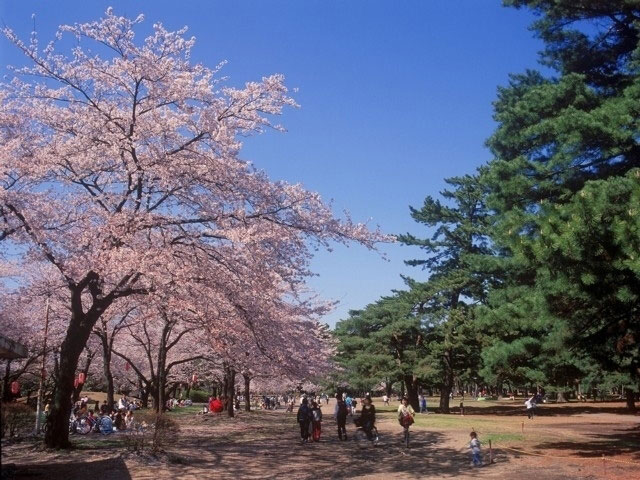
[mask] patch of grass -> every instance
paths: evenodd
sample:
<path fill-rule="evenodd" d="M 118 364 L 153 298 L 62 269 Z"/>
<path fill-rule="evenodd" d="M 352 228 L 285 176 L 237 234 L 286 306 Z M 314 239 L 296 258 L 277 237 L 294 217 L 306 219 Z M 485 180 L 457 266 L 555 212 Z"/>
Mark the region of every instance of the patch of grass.
<path fill-rule="evenodd" d="M 166 415 L 172 416 L 193 415 L 197 414 L 198 412 L 202 410 L 202 406 L 192 405 L 193 406 L 177 407 L 170 411 L 166 411 Z"/>
<path fill-rule="evenodd" d="M 97 435 L 90 435 L 83 437 L 76 437 L 72 438 L 72 442 L 75 448 L 79 450 L 87 450 L 111 448 L 120 448 L 124 447 L 124 438 L 115 433 L 108 436 Z"/>
<path fill-rule="evenodd" d="M 489 434 L 482 435 L 480 439 L 486 448 L 491 440 L 493 447 L 498 447 L 501 445 L 511 445 L 515 443 L 523 442 L 525 439 L 524 435 L 515 433 L 487 433 Z"/>
<path fill-rule="evenodd" d="M 415 426 L 419 427 L 441 429 L 450 430 L 448 429 L 476 430 L 495 426 L 495 420 L 491 419 L 479 418 L 475 416 L 445 415 L 447 414 L 416 414 L 415 419 Z M 396 422 L 396 412 L 391 413 L 383 412 L 380 416 L 387 419 L 391 419 Z"/>

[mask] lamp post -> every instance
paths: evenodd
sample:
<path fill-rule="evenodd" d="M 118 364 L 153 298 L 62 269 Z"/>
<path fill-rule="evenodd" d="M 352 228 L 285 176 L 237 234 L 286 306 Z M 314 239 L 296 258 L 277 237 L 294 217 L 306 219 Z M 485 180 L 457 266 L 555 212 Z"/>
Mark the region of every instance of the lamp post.
<path fill-rule="evenodd" d="M 36 419 L 36 432 L 38 435 L 41 431 L 41 423 L 40 419 L 42 408 L 44 382 L 45 378 L 45 371 L 46 349 L 48 332 L 49 314 L 49 296 L 46 300 L 45 315 L 45 329 L 43 349 L 42 357 L 42 365 L 40 379 L 37 402 Z"/>

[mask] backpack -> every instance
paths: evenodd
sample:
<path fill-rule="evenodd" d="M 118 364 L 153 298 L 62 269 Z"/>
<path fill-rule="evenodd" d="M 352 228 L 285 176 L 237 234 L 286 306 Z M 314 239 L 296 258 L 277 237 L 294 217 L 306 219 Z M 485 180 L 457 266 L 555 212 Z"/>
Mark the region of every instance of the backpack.
<path fill-rule="evenodd" d="M 337 414 L 338 418 L 345 418 L 348 414 L 347 406 L 346 406 L 345 402 L 339 401 L 338 402 L 338 410 Z"/>
<path fill-rule="evenodd" d="M 311 413 L 309 407 L 306 405 L 302 405 L 299 409 L 297 416 L 297 417 L 298 422 L 306 422 L 310 420 Z"/>

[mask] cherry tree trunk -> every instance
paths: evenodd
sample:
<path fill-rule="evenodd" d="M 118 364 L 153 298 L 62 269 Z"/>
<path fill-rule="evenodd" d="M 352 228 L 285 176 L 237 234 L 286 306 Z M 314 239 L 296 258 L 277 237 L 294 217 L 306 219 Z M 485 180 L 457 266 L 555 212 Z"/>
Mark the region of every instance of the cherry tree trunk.
<path fill-rule="evenodd" d="M 103 371 L 106 384 L 107 388 L 107 406 L 109 411 L 111 411 L 115 402 L 114 387 L 113 377 L 110 366 L 111 362 L 111 351 L 109 343 L 106 335 L 100 335 L 101 342 L 102 346 L 103 360 Z"/>
<path fill-rule="evenodd" d="M 227 367 L 226 374 L 225 373 L 226 381 L 225 380 L 226 389 L 225 394 L 227 398 L 227 411 L 229 417 L 234 417 L 234 410 L 235 388 L 235 377 L 236 371 L 231 367 Z"/>
<path fill-rule="evenodd" d="M 148 408 L 149 396 L 149 389 L 148 385 L 144 385 L 142 380 L 140 377 L 138 380 L 140 399 L 142 407 L 143 408 Z"/>
<path fill-rule="evenodd" d="M 84 384 L 78 384 L 78 386 L 74 388 L 72 398 L 72 404 L 78 402 L 81 393 L 84 387 Z M 93 358 L 93 354 L 89 353 L 84 367 L 82 371 L 84 374 L 85 379 L 88 378 L 88 374 Z"/>
<path fill-rule="evenodd" d="M 251 410 L 250 405 L 250 380 L 251 380 L 250 376 L 243 374 L 244 380 L 244 387 L 245 407 L 245 411 L 249 412 Z"/>
<path fill-rule="evenodd" d="M 59 370 L 52 401 L 50 414 L 47 418 L 47 430 L 45 436 L 45 443 L 48 448 L 70 448 L 69 435 L 69 419 L 72 407 L 71 399 L 74 389 L 74 378 L 80 356 L 86 344 L 92 329 L 97 319 L 92 319 L 83 313 L 81 302 L 73 302 L 71 320 L 64 340 L 60 349 Z"/>

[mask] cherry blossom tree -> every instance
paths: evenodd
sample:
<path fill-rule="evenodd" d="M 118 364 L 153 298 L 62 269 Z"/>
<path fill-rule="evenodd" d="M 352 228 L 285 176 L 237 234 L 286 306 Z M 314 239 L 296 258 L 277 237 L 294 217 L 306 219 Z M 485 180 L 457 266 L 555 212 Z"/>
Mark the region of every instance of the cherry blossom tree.
<path fill-rule="evenodd" d="M 67 290 L 69 314 L 67 332 L 60 350 L 60 370 L 44 443 L 53 448 L 69 447 L 67 422 L 74 377 L 79 357 L 97 322 L 113 304 L 123 298 L 146 295 L 215 276 L 223 297 L 244 288 L 259 293 L 264 282 L 276 281 L 294 292 L 309 274 L 310 241 L 327 247 L 331 241 L 356 241 L 368 247 L 388 237 L 369 231 L 365 225 L 337 219 L 319 196 L 296 185 L 270 181 L 265 174 L 239 159 L 240 138 L 269 128 L 282 129 L 270 120 L 287 106 L 296 106 L 279 74 L 236 88 L 222 85 L 217 70 L 189 61 L 194 38 L 185 38 L 186 28 L 172 33 L 156 22 L 151 36 L 136 44 L 134 29 L 144 19 L 116 16 L 111 9 L 97 22 L 60 26 L 57 39 L 68 33 L 77 39 L 69 56 L 56 52 L 56 40 L 40 49 L 36 35 L 26 44 L 9 29 L 3 29 L 8 39 L 25 54 L 28 65 L 15 70 L 15 78 L 2 86 L 0 111 L 10 120 L 0 157 L 5 177 L 1 199 L 3 230 L 16 244 L 55 267 Z"/>

